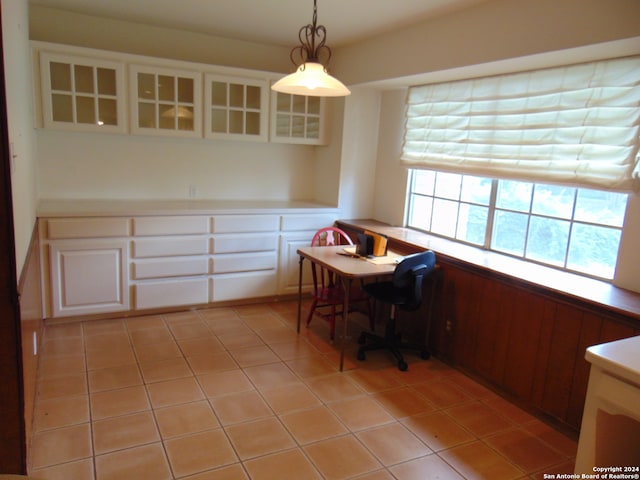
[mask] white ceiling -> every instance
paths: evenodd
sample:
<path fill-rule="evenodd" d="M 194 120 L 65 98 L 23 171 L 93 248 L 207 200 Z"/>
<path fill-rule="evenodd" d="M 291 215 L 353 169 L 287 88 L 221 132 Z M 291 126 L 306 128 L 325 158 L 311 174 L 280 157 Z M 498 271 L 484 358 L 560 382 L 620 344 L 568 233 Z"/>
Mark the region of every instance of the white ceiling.
<path fill-rule="evenodd" d="M 300 27 L 312 22 L 313 0 L 29 0 L 30 4 L 62 9 L 75 12 L 154 25 L 176 28 L 230 38 L 283 46 L 296 46 Z M 487 0 L 317 0 L 317 23 L 327 28 L 327 45 L 334 47 L 354 42 L 385 32 L 394 30 Z"/>

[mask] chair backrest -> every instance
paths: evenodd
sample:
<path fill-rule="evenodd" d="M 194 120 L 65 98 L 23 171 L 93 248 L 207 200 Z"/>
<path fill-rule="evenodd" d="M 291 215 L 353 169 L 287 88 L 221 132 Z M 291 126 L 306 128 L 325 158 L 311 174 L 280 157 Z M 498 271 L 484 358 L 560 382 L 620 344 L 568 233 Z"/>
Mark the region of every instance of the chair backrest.
<path fill-rule="evenodd" d="M 404 290 L 407 298 L 402 308 L 408 310 L 417 308 L 422 303 L 422 281 L 427 276 L 435 269 L 436 260 L 435 253 L 430 250 L 406 256 L 397 266 L 394 272 L 392 280 L 394 287 Z"/>
<path fill-rule="evenodd" d="M 343 245 L 353 245 L 352 241 L 346 232 L 336 227 L 325 227 L 316 232 L 311 242 L 311 246 L 320 246 Z"/>

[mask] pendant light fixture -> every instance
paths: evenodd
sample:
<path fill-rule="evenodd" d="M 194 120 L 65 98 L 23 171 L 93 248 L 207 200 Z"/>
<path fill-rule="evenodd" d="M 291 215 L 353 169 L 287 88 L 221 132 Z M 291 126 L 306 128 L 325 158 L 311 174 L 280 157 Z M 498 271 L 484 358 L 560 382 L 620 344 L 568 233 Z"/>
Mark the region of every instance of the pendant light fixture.
<path fill-rule="evenodd" d="M 290 55 L 291 60 L 297 68 L 295 72 L 282 78 L 271 87 L 274 91 L 291 94 L 311 96 L 324 96 L 328 97 L 345 96 L 351 93 L 347 87 L 327 72 L 327 66 L 331 57 L 331 49 L 325 44 L 326 36 L 326 27 L 317 24 L 317 7 L 316 0 L 314 0 L 314 7 L 312 23 L 302 27 L 299 32 L 300 45 L 292 49 Z M 320 55 L 325 57 L 325 64 L 321 62 Z"/>

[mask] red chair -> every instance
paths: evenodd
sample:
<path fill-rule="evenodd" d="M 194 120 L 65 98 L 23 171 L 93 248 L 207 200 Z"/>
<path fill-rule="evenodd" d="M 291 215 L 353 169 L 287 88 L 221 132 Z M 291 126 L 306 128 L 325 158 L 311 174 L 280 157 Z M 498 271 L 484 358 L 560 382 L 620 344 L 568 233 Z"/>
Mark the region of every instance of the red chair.
<path fill-rule="evenodd" d="M 336 281 L 334 274 L 312 262 L 311 266 L 313 281 L 312 302 L 307 319 L 306 325 L 309 325 L 314 316 L 319 316 L 330 323 L 330 338 L 334 341 L 335 333 L 335 320 L 336 314 L 343 315 L 342 309 L 344 298 L 344 292 L 342 284 Z M 327 227 L 317 231 L 312 239 L 311 246 L 321 246 L 354 245 L 348 235 L 340 229 L 335 227 Z M 366 303 L 366 310 L 369 317 L 371 330 L 375 327 L 370 306 L 369 297 L 358 285 L 351 288 L 349 296 L 349 306 L 360 303 Z M 318 309 L 328 309 L 327 313 Z"/>

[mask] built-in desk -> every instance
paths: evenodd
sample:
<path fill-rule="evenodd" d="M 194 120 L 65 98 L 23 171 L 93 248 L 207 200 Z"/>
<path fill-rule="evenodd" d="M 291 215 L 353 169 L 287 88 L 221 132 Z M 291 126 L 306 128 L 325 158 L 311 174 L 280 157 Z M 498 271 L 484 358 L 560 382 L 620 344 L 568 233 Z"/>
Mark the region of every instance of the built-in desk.
<path fill-rule="evenodd" d="M 617 288 L 607 283 L 553 270 L 404 228 L 391 226 L 372 220 L 339 220 L 335 224 L 355 238 L 357 233 L 370 230 L 385 234 L 389 239 L 389 248 L 404 253 L 430 249 L 436 253 L 443 277 L 435 314 L 431 325 L 430 348 L 435 355 L 470 374 L 516 402 L 545 418 L 564 426 L 576 434 L 580 427 L 589 374 L 589 365 L 583 356 L 589 346 L 640 335 L 640 295 Z"/>

